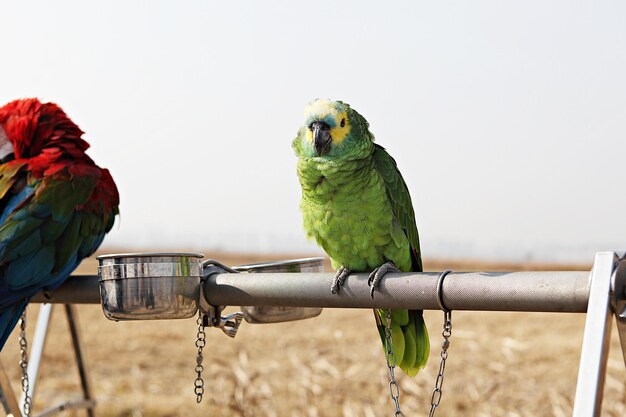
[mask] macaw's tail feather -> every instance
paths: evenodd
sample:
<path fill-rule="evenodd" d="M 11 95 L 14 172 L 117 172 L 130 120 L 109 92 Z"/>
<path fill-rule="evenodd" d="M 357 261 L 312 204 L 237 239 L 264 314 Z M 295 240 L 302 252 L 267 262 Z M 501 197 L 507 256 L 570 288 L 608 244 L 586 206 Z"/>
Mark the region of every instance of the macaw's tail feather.
<path fill-rule="evenodd" d="M 391 332 L 396 362 L 400 367 L 408 376 L 413 377 L 426 365 L 430 350 L 430 344 L 426 326 L 423 319 L 423 314 L 422 310 L 392 310 L 392 328 Z M 378 309 L 374 311 L 377 325 L 383 346 L 385 349 L 385 332 L 386 314 L 384 310 Z"/>
<path fill-rule="evenodd" d="M 0 350 L 1 352 L 6 341 L 20 318 L 27 305 L 27 301 L 25 300 L 13 304 L 5 308 L 0 314 Z"/>

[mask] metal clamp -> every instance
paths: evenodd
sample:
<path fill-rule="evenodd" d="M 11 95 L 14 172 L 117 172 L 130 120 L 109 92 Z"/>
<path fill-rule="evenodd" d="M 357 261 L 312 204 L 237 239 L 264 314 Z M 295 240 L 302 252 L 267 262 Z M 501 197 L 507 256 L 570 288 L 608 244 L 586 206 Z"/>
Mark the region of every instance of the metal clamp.
<path fill-rule="evenodd" d="M 236 336 L 239 327 L 244 317 L 243 312 L 238 312 L 222 316 L 221 313 L 225 307 L 221 306 L 214 306 L 209 303 L 205 295 L 205 284 L 208 277 L 214 274 L 227 272 L 232 273 L 238 273 L 235 270 L 215 260 L 210 259 L 203 262 L 203 266 L 200 293 L 199 308 L 202 314 L 203 325 L 207 327 L 215 327 L 219 328 L 228 336 L 232 338 Z"/>
<path fill-rule="evenodd" d="M 451 270 L 444 270 L 440 275 L 437 284 L 437 302 L 440 308 L 443 312 L 448 313 L 452 311 L 446 307 L 443 300 L 443 283 L 445 278 L 448 274 L 452 272 Z"/>
<path fill-rule="evenodd" d="M 612 302 L 615 313 L 618 319 L 626 320 L 626 253 L 617 262 L 613 273 L 611 287 L 612 285 L 613 298 Z"/>
<path fill-rule="evenodd" d="M 626 364 L 626 253 L 620 257 L 612 276 L 612 287 L 613 295 L 611 303 L 615 314 L 618 332 L 624 360 Z"/>

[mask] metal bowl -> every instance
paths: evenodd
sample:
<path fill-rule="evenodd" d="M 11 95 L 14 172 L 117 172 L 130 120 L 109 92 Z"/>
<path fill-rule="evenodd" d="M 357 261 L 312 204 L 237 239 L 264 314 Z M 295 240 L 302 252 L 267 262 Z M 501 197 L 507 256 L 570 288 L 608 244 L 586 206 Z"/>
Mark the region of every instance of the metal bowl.
<path fill-rule="evenodd" d="M 302 307 L 283 307 L 261 306 L 243 306 L 241 307 L 245 320 L 250 323 L 273 323 L 305 319 L 318 316 L 322 312 L 322 308 Z M 299 259 L 260 263 L 241 265 L 232 267 L 235 271 L 246 273 L 294 272 L 323 272 L 323 258 L 304 258 Z"/>
<path fill-rule="evenodd" d="M 104 255 L 97 257 L 99 264 L 98 272 L 101 300 L 104 313 L 108 319 L 117 321 L 124 320 L 174 319 L 194 317 L 198 309 L 198 305 L 202 268 L 201 259 L 204 255 L 197 253 L 129 253 L 121 254 Z"/>

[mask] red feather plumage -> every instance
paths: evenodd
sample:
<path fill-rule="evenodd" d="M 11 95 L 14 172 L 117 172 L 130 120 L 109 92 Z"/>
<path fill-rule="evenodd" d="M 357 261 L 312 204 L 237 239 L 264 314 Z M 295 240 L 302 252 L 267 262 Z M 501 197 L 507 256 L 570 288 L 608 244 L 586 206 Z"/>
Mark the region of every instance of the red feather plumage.
<path fill-rule="evenodd" d="M 15 155 L 15 164 L 27 160 L 28 171 L 36 178 L 55 176 L 69 166 L 69 175 L 91 176 L 99 180 L 89 200 L 79 208 L 91 210 L 100 215 L 114 211 L 116 215 L 119 202 L 119 196 L 117 188 L 108 170 L 99 168 L 85 152 L 90 146 L 82 137 L 84 132 L 72 121 L 59 106 L 53 103 L 43 103 L 34 98 L 13 101 L 0 108 L 0 123 L 13 144 Z"/>

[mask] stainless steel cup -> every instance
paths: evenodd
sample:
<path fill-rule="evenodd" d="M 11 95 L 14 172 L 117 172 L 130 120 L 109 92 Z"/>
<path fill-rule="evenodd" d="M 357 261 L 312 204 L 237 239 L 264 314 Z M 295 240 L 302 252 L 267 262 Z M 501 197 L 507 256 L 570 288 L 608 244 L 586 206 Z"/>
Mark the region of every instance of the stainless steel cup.
<path fill-rule="evenodd" d="M 245 320 L 250 323 L 273 323 L 305 319 L 318 316 L 321 312 L 323 308 L 252 306 L 243 306 L 241 307 Z M 323 272 L 323 258 L 304 258 L 300 259 L 270 262 L 242 265 L 231 267 L 236 271 L 244 273 L 295 272 Z"/>
<path fill-rule="evenodd" d="M 103 255 L 98 257 L 99 265 L 98 271 L 103 312 L 108 319 L 117 321 L 124 320 L 173 319 L 194 317 L 198 309 L 198 305 L 202 267 L 201 261 L 202 255 L 197 253 L 130 253 L 124 254 Z"/>

